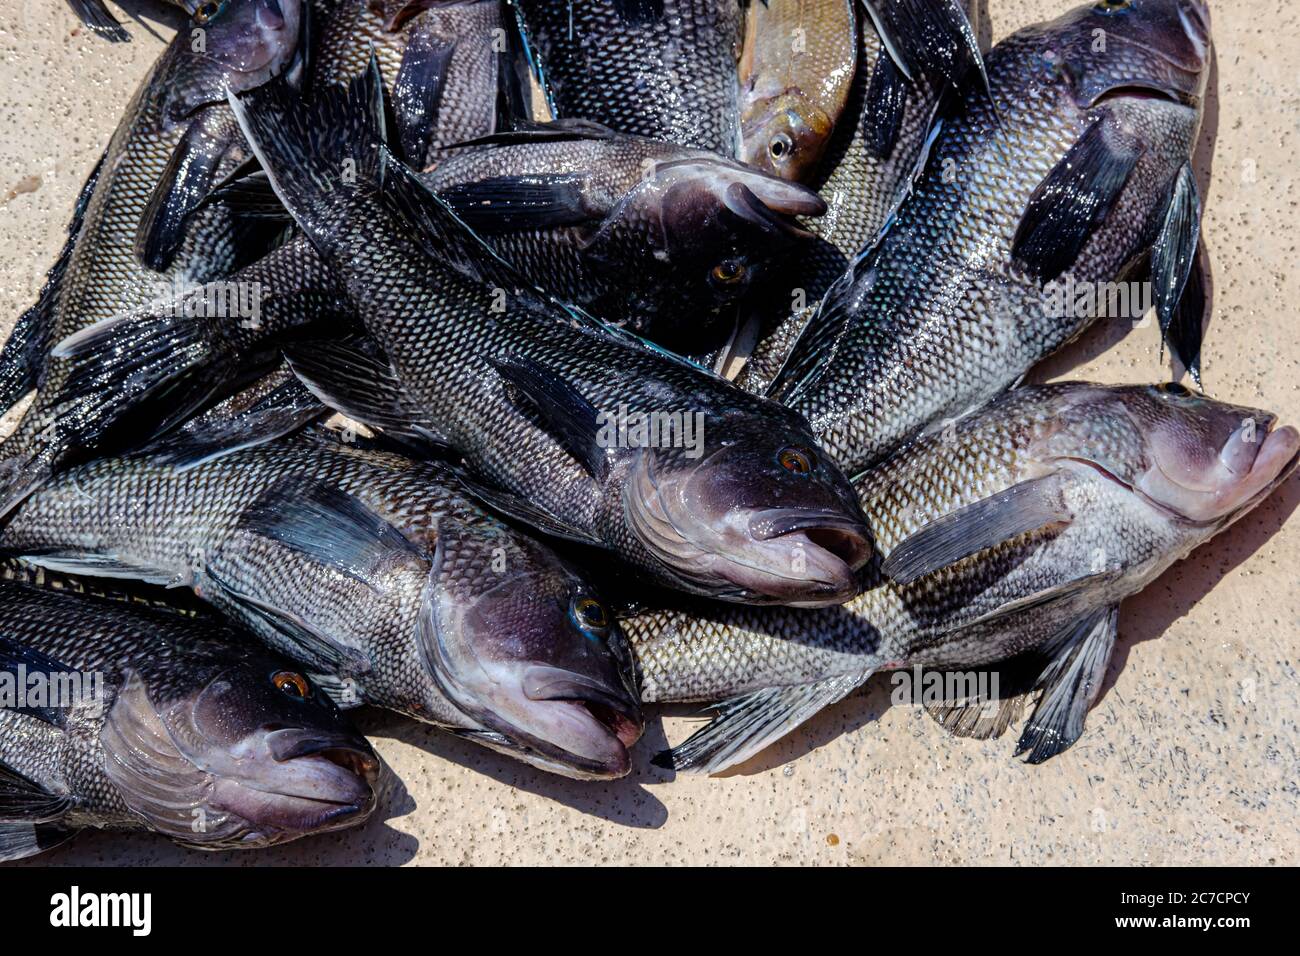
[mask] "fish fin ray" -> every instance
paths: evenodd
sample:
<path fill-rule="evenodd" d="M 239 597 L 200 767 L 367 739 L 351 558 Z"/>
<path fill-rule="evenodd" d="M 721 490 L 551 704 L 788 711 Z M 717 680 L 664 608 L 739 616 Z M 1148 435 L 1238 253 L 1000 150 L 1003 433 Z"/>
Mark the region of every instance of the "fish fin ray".
<path fill-rule="evenodd" d="M 488 484 L 460 469 L 457 473 L 458 481 L 467 493 L 489 509 L 538 530 L 549 536 L 588 546 L 604 548 L 604 543 L 589 531 L 572 525 L 543 508 L 512 493 Z"/>
<path fill-rule="evenodd" d="M 1143 147 L 1114 129 L 1104 116 L 1095 121 L 1037 187 L 1031 196 L 1013 239 L 1012 258 L 1041 281 L 1053 282 L 1072 265 L 1118 199 L 1141 155 Z"/>
<path fill-rule="evenodd" d="M 488 359 L 504 381 L 515 388 L 533 404 L 551 434 L 584 468 L 592 478 L 602 481 L 608 476 L 610 465 L 607 450 L 599 445 L 599 414 L 595 407 L 570 384 L 542 363 L 522 356 L 502 356 Z"/>
<path fill-rule="evenodd" d="M 1192 376 L 1197 386 L 1201 386 L 1201 352 L 1208 308 L 1205 254 L 1202 243 L 1195 252 L 1192 267 L 1173 315 L 1167 331 L 1167 339 L 1172 352 Z"/>
<path fill-rule="evenodd" d="M 870 155 L 881 160 L 888 159 L 897 143 L 907 105 L 908 91 L 904 76 L 890 57 L 881 55 L 877 61 L 869 81 L 862 124 L 865 146 Z"/>
<path fill-rule="evenodd" d="M 960 0 L 862 0 L 887 53 L 910 81 L 921 75 L 936 85 L 962 90 L 971 85 L 972 78 L 987 95 L 990 89 L 984 62 L 975 32 Z"/>
<path fill-rule="evenodd" d="M 439 192 L 440 196 L 469 227 L 485 235 L 531 229 L 546 229 L 588 222 L 595 215 L 584 200 L 583 187 L 586 177 L 578 173 L 559 173 L 539 176 L 526 175 L 493 177 L 475 182 L 457 184 Z"/>
<path fill-rule="evenodd" d="M 68 4 L 84 25 L 98 36 L 112 43 L 127 43 L 132 41 L 130 33 L 112 15 L 103 0 L 67 0 Z"/>
<path fill-rule="evenodd" d="M 907 585 L 928 574 L 1022 534 L 1055 523 L 1071 520 L 1072 515 L 1062 499 L 1060 482 L 1053 476 L 1025 481 L 945 515 L 925 525 L 892 548 L 882 565 L 882 572 L 898 585 Z"/>
<path fill-rule="evenodd" d="M 1072 746 L 1082 734 L 1087 712 L 1099 695 L 1107 666 L 1117 639 L 1118 604 L 1091 611 L 1067 627 L 1054 642 L 1052 659 L 1042 673 L 1036 686 L 1042 694 L 1017 743 L 1016 756 L 1029 752 L 1025 762 L 1039 764 Z"/>
<path fill-rule="evenodd" d="M 717 773 L 743 762 L 791 732 L 821 710 L 841 700 L 864 682 L 874 671 L 867 669 L 857 672 L 833 676 L 810 684 L 768 688 L 728 700 L 718 706 L 716 716 L 683 743 L 656 757 L 655 762 L 679 771 Z"/>

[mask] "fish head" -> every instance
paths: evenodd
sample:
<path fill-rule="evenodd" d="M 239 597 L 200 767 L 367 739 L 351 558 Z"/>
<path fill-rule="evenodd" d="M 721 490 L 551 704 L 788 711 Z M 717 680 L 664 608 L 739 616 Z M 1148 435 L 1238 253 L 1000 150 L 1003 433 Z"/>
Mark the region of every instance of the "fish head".
<path fill-rule="evenodd" d="M 1079 109 L 1091 108 L 1104 98 L 1138 96 L 1163 98 L 1201 112 L 1212 56 L 1209 10 L 1203 0 L 1101 0 L 1095 4 L 1076 9 L 1051 22 L 1027 31 L 1039 54 L 1039 62 L 1050 80 L 1063 84 Z"/>
<path fill-rule="evenodd" d="M 294 666 L 253 650 L 234 661 L 215 651 L 195 660 L 189 670 L 198 680 L 146 679 L 132 671 L 114 701 L 101 735 L 107 772 L 131 809 L 153 828 L 185 843 L 207 849 L 275 845 L 304 835 L 338 829 L 363 821 L 375 807 L 380 761 L 364 737 L 351 728 L 330 699 Z"/>
<path fill-rule="evenodd" d="M 631 767 L 629 750 L 644 730 L 632 654 L 624 634 L 592 589 L 547 547 L 502 528 L 495 531 L 442 529 L 420 616 L 420 645 L 441 692 L 487 733 L 472 733 L 476 740 L 543 769 L 578 779 L 609 779 L 624 776 Z"/>
<path fill-rule="evenodd" d="M 1295 469 L 1300 451 L 1300 433 L 1294 426 L 1277 427 L 1277 416 L 1266 411 L 1218 402 L 1173 383 L 1156 386 L 1099 387 L 1086 392 L 1061 414 L 1061 430 L 1047 440 L 1055 456 L 1083 462 L 1132 491 L 1142 501 L 1190 529 L 1203 529 L 1213 534 L 1255 506 Z"/>
<path fill-rule="evenodd" d="M 810 236 L 795 217 L 823 215 L 826 203 L 812 190 L 714 156 L 702 154 L 649 165 L 645 176 L 620 199 L 583 244 L 584 258 L 596 267 L 621 277 L 624 288 L 628 276 L 638 277 L 634 285 L 646 291 L 629 304 L 632 314 L 649 311 L 663 318 L 661 325 L 679 325 L 678 331 L 656 332 L 655 339 L 667 346 L 684 348 L 701 326 L 701 315 L 717 314 L 737 303 L 769 267 Z"/>
<path fill-rule="evenodd" d="M 805 423 L 792 413 L 776 410 L 766 417 L 736 412 L 711 416 L 700 440 L 677 448 L 639 448 L 624 489 L 623 506 L 629 525 L 653 557 L 691 590 L 728 600 L 816 607 L 844 603 L 860 590 L 856 572 L 866 563 L 872 549 L 869 531 L 857 497 L 844 474 L 815 443 Z"/>
<path fill-rule="evenodd" d="M 175 118 L 185 117 L 201 106 L 225 101 L 228 90 L 238 94 L 261 86 L 271 78 L 287 72 L 295 79 L 299 74 L 306 52 L 305 34 L 308 16 L 304 0 L 206 0 L 188 4 L 192 22 L 179 38 L 185 52 L 183 70 L 177 73 L 169 96 L 168 111 Z"/>
<path fill-rule="evenodd" d="M 742 139 L 739 157 L 742 161 L 772 175 L 791 181 L 805 181 L 813 175 L 827 146 L 834 127 L 834 120 L 804 93 L 796 89 L 788 89 L 776 95 L 756 101 L 742 119 L 741 133 Z"/>

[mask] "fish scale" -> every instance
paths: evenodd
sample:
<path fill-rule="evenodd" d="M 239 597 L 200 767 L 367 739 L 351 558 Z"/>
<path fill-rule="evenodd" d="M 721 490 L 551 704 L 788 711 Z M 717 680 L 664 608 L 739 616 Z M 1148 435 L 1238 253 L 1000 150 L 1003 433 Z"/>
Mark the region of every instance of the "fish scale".
<path fill-rule="evenodd" d="M 436 470 L 421 472 L 399 457 L 357 453 L 304 440 L 286 445 L 238 452 L 221 461 L 179 472 L 170 465 L 142 459 L 107 460 L 78 468 L 41 490 L 4 530 L 4 547 L 14 553 L 58 549 L 113 554 L 137 567 L 159 571 L 178 584 L 194 587 L 204 598 L 243 619 L 260 636 L 289 653 L 296 651 L 272 626 L 229 599 L 206 575 L 216 574 L 237 591 L 309 619 L 381 669 L 379 675 L 341 674 L 361 682 L 373 703 L 407 711 L 420 702 L 426 719 L 454 723 L 461 717 L 435 689 L 413 641 L 414 625 L 427 571 L 399 569 L 378 593 L 329 571 L 298 551 L 241 530 L 241 521 L 260 494 L 284 479 L 327 484 L 359 498 L 414 538 L 434 547 L 440 524 L 448 521 L 498 538 L 505 529 L 438 479 Z M 357 620 L 358 600 L 371 608 Z"/>
<path fill-rule="evenodd" d="M 1110 616 L 1109 642 L 1114 640 L 1114 607 L 1261 501 L 1296 469 L 1300 435 L 1293 427 L 1270 432 L 1274 416 L 1197 397 L 1177 387 L 1103 386 L 1079 382 L 1021 388 L 1007 393 L 943 431 L 927 432 L 854 481 L 882 558 L 862 571 L 863 592 L 842 607 L 811 609 L 686 605 L 632 614 L 623 622 L 641 672 L 643 701 L 652 702 L 727 700 L 718 719 L 678 749 L 684 751 L 750 732 L 739 720 L 747 702 L 822 690 L 821 706 L 833 703 L 875 671 L 917 667 L 944 669 L 983 668 L 1034 652 L 1044 697 L 1059 700 L 1070 684 L 1053 685 L 1049 663 L 1085 646 L 1098 654 L 1079 675 L 1071 731 L 1076 738 L 1104 669 L 1110 645 L 1102 636 L 1090 644 L 1089 628 Z M 900 578 L 895 560 L 914 541 L 955 519 L 947 554 L 913 578 Z M 1034 740 L 1033 763 L 1074 742 L 1063 726 L 1050 729 L 1065 710 L 1049 707 L 1041 722 L 1031 717 Z M 988 541 L 966 542 L 991 524 L 1023 513 L 1033 520 Z M 1253 442 L 1254 465 L 1233 470 L 1222 465 L 1238 441 Z M 775 739 L 812 713 L 781 723 L 779 710 L 758 745 Z M 736 761 L 705 752 L 705 770 L 719 771 Z M 1049 511 L 1017 511 L 1025 500 L 1052 503 Z M 1251 420 L 1260 424 L 1262 440 L 1241 431 Z M 1204 515 L 1202 495 L 1214 502 Z"/>
<path fill-rule="evenodd" d="M 1156 235 L 1170 183 L 1189 159 L 1199 127 L 1199 110 L 1160 98 L 1110 97 L 1083 109 L 1044 67 L 1043 49 L 1054 42 L 1067 50 L 1081 28 L 1071 19 L 1057 36 L 1051 26 L 1029 28 L 998 43 L 987 59 L 993 99 L 970 93 L 959 115 L 946 117 L 920 179 L 877 244 L 864 253 L 821 304 L 822 335 L 805 335 L 775 387 L 780 398 L 807 416 L 835 458 L 851 472 L 869 466 L 926 423 L 958 415 L 1008 387 L 1035 362 L 1077 336 L 1096 316 L 1051 316 L 1043 282 L 1012 260 L 1012 244 L 1030 195 L 1095 122 L 1102 121 L 1119 136 L 1141 144 L 1143 151 L 1103 224 L 1092 233 L 1061 282 L 1100 283 L 1115 280 L 1148 250 Z M 1123 75 L 1130 47 L 1116 42 L 1108 63 L 1113 73 Z"/>
<path fill-rule="evenodd" d="M 0 709 L 0 764 L 33 782 L 49 795 L 66 797 L 67 807 L 47 824 L 46 838 L 55 844 L 80 827 L 155 828 L 155 824 L 112 766 L 125 756 L 113 748 L 112 736 L 137 700 L 122 701 L 133 681 L 146 687 L 150 707 L 159 713 L 192 706 L 198 693 L 218 680 L 243 691 L 293 667 L 265 651 L 243 634 L 219 622 L 121 602 L 7 583 L 0 585 L 0 639 L 23 652 L 34 651 L 65 669 L 101 679 L 99 708 L 83 702 L 64 709 L 59 727 L 8 707 Z M 353 732 L 331 704 L 319 701 L 263 716 L 266 723 L 321 733 L 322 740 L 376 760 L 363 738 Z M 0 848 L 11 854 L 10 832 L 22 829 L 23 814 L 0 821 Z M 247 719 L 251 731 L 260 723 L 256 713 L 232 713 L 227 716 L 231 728 Z M 202 830 L 188 828 L 200 818 L 186 816 L 182 826 L 196 844 L 204 841 Z M 229 819 L 220 808 L 208 807 L 216 831 Z M 166 786 L 168 768 L 157 765 L 151 786 Z M 244 831 L 223 834 L 226 846 L 239 845 Z M 83 694 L 93 693 L 95 684 L 82 685 Z M 39 851 L 35 843 L 17 856 Z M 244 697 L 245 705 L 255 707 L 255 698 Z M 163 831 L 180 838 L 175 828 Z"/>
<path fill-rule="evenodd" d="M 762 394 L 775 376 L 818 303 L 856 255 L 878 235 L 910 183 L 930 128 L 939 96 L 939 86 L 920 74 L 911 82 L 904 80 L 906 94 L 898 133 L 889 151 L 881 156 L 868 146 L 866 125 L 871 107 L 868 95 L 880 57 L 887 57 L 871 18 L 862 16 L 858 25 L 858 63 L 846 104 L 821 164 L 823 174 L 812 182 L 828 204 L 826 215 L 806 223 L 807 230 L 821 241 L 810 244 L 797 269 L 784 276 L 785 302 L 790 302 L 797 288 L 808 308 L 790 313 L 759 344 L 736 382 L 743 387 Z M 967 3 L 971 15 L 978 12 Z"/>
<path fill-rule="evenodd" d="M 612 3 L 601 0 L 523 0 L 520 4 L 531 40 L 539 54 L 556 115 L 593 120 L 624 132 L 734 155 L 739 133 L 736 82 L 737 47 L 740 37 L 740 8 L 737 0 L 621 0 Z M 620 8 L 646 8 L 643 17 L 627 16 Z"/>

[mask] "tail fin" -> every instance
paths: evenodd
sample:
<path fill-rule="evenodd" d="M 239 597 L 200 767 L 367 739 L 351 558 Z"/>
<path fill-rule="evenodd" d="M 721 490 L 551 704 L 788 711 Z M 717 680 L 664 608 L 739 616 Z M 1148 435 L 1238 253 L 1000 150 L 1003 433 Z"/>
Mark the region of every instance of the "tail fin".
<path fill-rule="evenodd" d="M 378 62 L 372 53 L 368 67 L 345 87 L 320 89 L 311 101 L 304 101 L 283 75 L 240 97 L 231 92 L 228 99 L 244 134 L 270 180 L 274 192 L 311 242 L 324 253 L 337 245 L 346 213 L 358 194 L 382 180 L 380 149 L 386 140 L 384 89 Z"/>
<path fill-rule="evenodd" d="M 939 87 L 947 86 L 960 92 L 975 84 L 988 94 L 989 82 L 975 31 L 960 0 L 864 0 L 865 6 L 890 57 L 910 80 L 922 75 Z M 979 6 L 972 4 L 972 10 L 977 12 Z"/>
<path fill-rule="evenodd" d="M 112 15 L 102 0 L 67 0 L 68 4 L 83 23 L 97 35 L 111 42 L 130 42 L 132 37 Z"/>

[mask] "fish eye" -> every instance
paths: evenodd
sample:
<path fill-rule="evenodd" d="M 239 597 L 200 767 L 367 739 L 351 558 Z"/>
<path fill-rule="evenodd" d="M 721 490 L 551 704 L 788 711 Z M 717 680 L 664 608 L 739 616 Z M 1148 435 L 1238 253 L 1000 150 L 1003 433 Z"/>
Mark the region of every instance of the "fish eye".
<path fill-rule="evenodd" d="M 724 260 L 711 269 L 711 277 L 715 282 L 725 285 L 732 285 L 741 281 L 745 275 L 745 267 L 741 261 L 733 258 Z"/>
<path fill-rule="evenodd" d="M 275 687 L 288 696 L 300 699 L 306 699 L 309 695 L 310 688 L 305 678 L 300 674 L 288 671 L 278 671 L 272 677 L 272 682 Z"/>
<path fill-rule="evenodd" d="M 812 471 L 816 463 L 816 459 L 813 453 L 806 448 L 795 446 L 789 446 L 779 452 L 777 458 L 779 464 L 788 471 L 801 475 L 807 474 Z"/>
<path fill-rule="evenodd" d="M 784 133 L 777 133 L 771 139 L 769 146 L 769 151 L 773 159 L 779 160 L 789 155 L 793 150 L 793 143 L 790 137 Z"/>
<path fill-rule="evenodd" d="M 1161 393 L 1178 397 L 1185 397 L 1191 394 L 1187 388 L 1179 383 L 1175 382 L 1159 384 L 1156 389 Z"/>
<path fill-rule="evenodd" d="M 1105 13 L 1111 13 L 1126 9 L 1131 6 L 1132 0 L 1101 0 L 1097 5 L 1098 10 Z"/>
<path fill-rule="evenodd" d="M 609 626 L 609 614 L 600 602 L 590 597 L 581 597 L 574 600 L 572 608 L 572 614 L 579 627 L 586 631 L 601 630 Z"/>
<path fill-rule="evenodd" d="M 206 0 L 198 5 L 193 14 L 193 18 L 199 25 L 207 25 L 222 13 L 226 5 L 225 0 Z"/>

